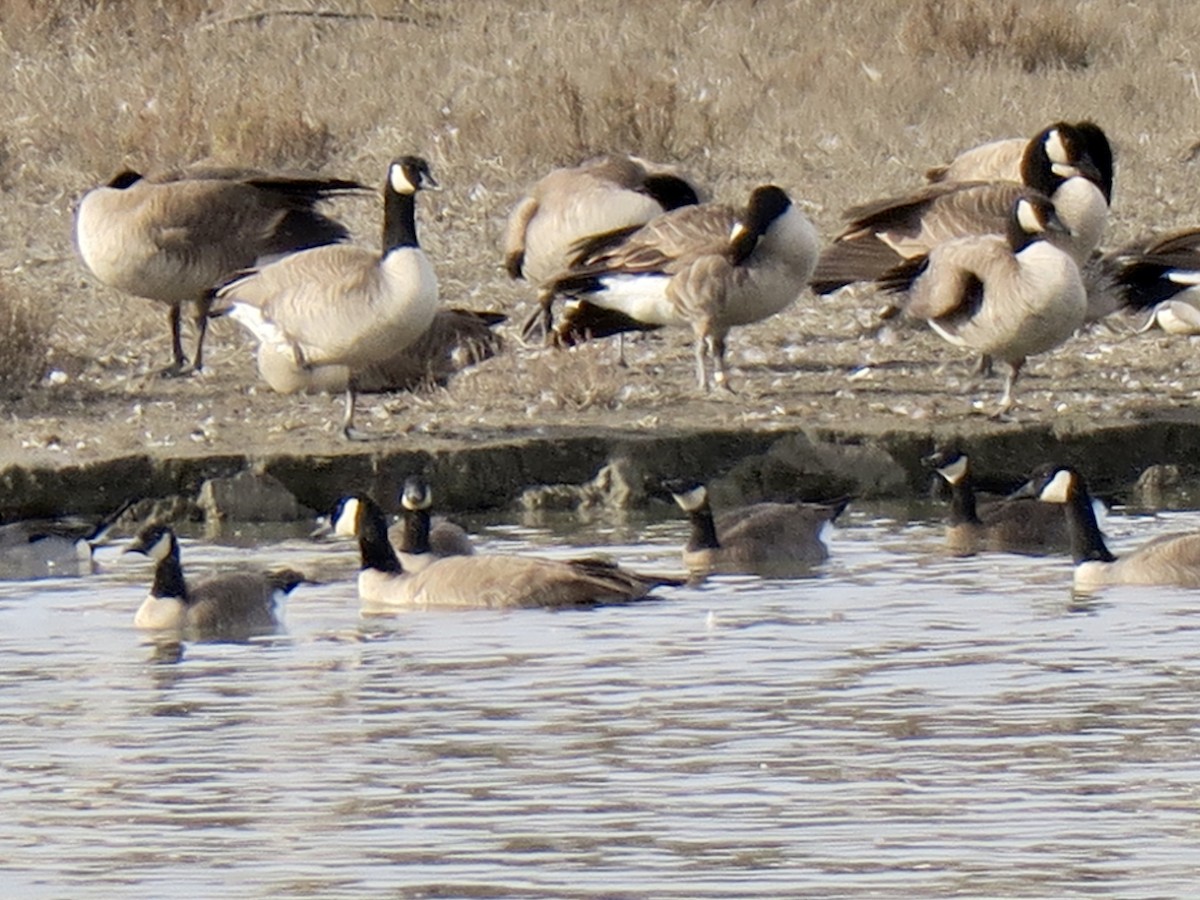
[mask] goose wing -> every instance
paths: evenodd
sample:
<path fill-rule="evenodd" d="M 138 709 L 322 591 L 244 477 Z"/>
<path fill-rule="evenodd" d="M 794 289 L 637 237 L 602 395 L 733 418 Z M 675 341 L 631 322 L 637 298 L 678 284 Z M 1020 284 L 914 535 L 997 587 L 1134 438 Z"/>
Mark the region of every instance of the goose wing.
<path fill-rule="evenodd" d="M 710 254 L 723 254 L 728 248 L 730 234 L 738 216 L 732 208 L 717 204 L 684 207 L 661 215 L 635 230 L 623 229 L 603 235 L 577 245 L 575 272 L 591 274 L 606 272 L 672 274 L 698 257 Z"/>
<path fill-rule="evenodd" d="M 1017 182 L 1021 180 L 1021 163 L 1029 141 L 1020 137 L 993 141 L 973 148 L 958 155 L 948 164 L 931 168 L 925 172 L 926 179 L 931 182 L 966 181 L 970 180 L 993 181 L 1012 181 Z"/>
<path fill-rule="evenodd" d="M 565 562 L 538 558 L 489 555 L 447 557 L 439 560 L 405 580 L 406 591 L 401 600 L 404 605 L 443 607 L 502 608 L 532 607 L 563 608 L 627 602 L 645 597 L 658 580 L 638 576 L 610 564 L 588 561 Z"/>

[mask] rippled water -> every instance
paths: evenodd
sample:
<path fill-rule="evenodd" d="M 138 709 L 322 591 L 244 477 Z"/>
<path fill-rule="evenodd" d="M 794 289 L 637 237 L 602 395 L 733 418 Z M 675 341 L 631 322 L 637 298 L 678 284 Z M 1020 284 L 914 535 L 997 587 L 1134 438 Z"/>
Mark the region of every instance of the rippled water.
<path fill-rule="evenodd" d="M 148 583 L 148 564 L 125 560 L 92 578 L 0 583 L 0 873 L 6 897 L 331 896 L 617 898 L 1044 896 L 1157 897 L 1191 895 L 1200 869 L 1200 594 L 1169 589 L 1115 590 L 1084 601 L 1071 597 L 1069 562 L 994 555 L 956 561 L 938 554 L 939 527 L 858 512 L 832 535 L 833 558 L 817 578 L 784 583 L 726 576 L 698 589 L 668 590 L 660 603 L 583 612 L 425 612 L 361 621 L 353 591 L 354 549 L 290 540 L 254 551 L 187 541 L 183 564 L 192 572 L 223 564 L 284 563 L 309 569 L 334 583 L 299 588 L 290 598 L 284 634 L 249 644 L 188 644 L 179 657 L 157 652 L 129 623 Z M 644 568 L 673 568 L 685 525 L 675 520 L 641 529 L 593 526 L 572 537 Z M 1177 514 L 1154 519 L 1111 518 L 1115 550 L 1172 527 L 1200 528 L 1200 514 Z M 484 543 L 497 549 L 564 540 L 551 529 L 491 526 Z"/>

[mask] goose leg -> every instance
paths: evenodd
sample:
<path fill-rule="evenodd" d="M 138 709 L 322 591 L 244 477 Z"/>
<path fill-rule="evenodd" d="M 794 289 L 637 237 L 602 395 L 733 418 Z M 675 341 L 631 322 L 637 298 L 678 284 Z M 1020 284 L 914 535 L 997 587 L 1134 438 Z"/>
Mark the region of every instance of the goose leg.
<path fill-rule="evenodd" d="M 181 332 L 181 306 L 173 303 L 169 308 L 169 326 L 171 330 L 173 360 L 172 364 L 161 370 L 159 374 L 164 377 L 175 377 L 186 374 L 188 370 L 188 361 L 183 351 Z"/>
<path fill-rule="evenodd" d="M 207 331 L 209 315 L 213 302 L 213 297 L 206 297 L 197 301 L 194 317 L 194 322 L 197 333 L 196 347 L 193 364 L 190 371 L 198 372 L 202 369 L 203 359 L 203 347 Z"/>
<path fill-rule="evenodd" d="M 1024 363 L 1023 359 L 1009 363 L 1010 371 L 1006 379 L 1004 391 L 1001 398 L 998 410 L 991 418 L 998 419 L 1005 418 L 1015 405 L 1014 387 Z"/>
<path fill-rule="evenodd" d="M 695 341 L 695 352 L 696 368 L 699 387 L 707 393 L 710 389 L 708 375 L 705 357 L 706 353 L 706 338 L 703 334 L 699 334 Z"/>
<path fill-rule="evenodd" d="M 364 439 L 363 434 L 353 427 L 353 422 L 356 405 L 356 392 L 352 383 L 348 383 L 344 398 L 344 412 L 341 430 L 344 438 L 351 441 Z"/>
<path fill-rule="evenodd" d="M 710 353 L 714 360 L 714 379 L 717 385 L 730 393 L 735 393 L 729 382 L 727 365 L 725 356 L 726 346 L 724 335 L 714 335 L 709 336 Z"/>

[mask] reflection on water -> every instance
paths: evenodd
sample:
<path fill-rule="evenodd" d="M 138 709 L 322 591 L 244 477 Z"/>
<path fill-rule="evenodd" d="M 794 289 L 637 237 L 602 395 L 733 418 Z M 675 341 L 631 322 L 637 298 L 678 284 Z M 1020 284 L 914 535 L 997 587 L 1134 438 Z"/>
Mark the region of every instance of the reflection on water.
<path fill-rule="evenodd" d="M 293 566 L 328 583 L 297 588 L 288 602 L 283 633 L 251 642 L 152 646 L 129 625 L 151 575 L 146 561 L 101 559 L 100 575 L 0 585 L 0 874 L 9 896 L 278 896 L 339 895 L 506 897 L 1181 896 L 1191 892 L 1200 858 L 1200 722 L 1197 593 L 1167 589 L 1120 589 L 1075 601 L 1067 561 L 995 555 L 950 560 L 939 553 L 939 527 L 856 512 L 832 534 L 833 557 L 816 580 L 769 582 L 734 576 L 667 592 L 659 603 L 582 612 L 426 612 L 361 620 L 354 595 L 354 548 L 289 539 L 256 550 L 186 541 L 184 567 L 196 572 L 222 565 Z M 684 521 L 557 527 L 491 524 L 483 542 L 494 549 L 575 540 L 556 554 L 602 551 L 645 569 L 677 566 Z M 1108 520 L 1116 552 L 1152 532 L 1200 526 L 1200 515 Z"/>

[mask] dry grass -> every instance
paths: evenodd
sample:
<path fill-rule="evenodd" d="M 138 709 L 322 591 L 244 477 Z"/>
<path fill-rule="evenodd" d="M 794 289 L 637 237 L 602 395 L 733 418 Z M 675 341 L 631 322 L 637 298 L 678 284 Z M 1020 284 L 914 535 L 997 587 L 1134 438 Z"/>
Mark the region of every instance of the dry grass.
<path fill-rule="evenodd" d="M 0 282 L 0 396 L 9 396 L 28 388 L 39 381 L 45 372 L 49 347 L 49 324 L 46 315 L 5 283 Z"/>
<path fill-rule="evenodd" d="M 0 225 L 0 267 L 20 276 L 22 296 L 51 346 L 73 356 L 119 357 L 135 368 L 160 364 L 166 342 L 162 308 L 99 287 L 82 273 L 71 244 L 72 205 L 85 189 L 126 165 L 152 171 L 200 161 L 269 167 L 307 167 L 375 182 L 393 155 L 415 151 L 428 156 L 447 191 L 423 203 L 422 232 L 450 302 L 522 313 L 528 293 L 501 276 L 498 245 L 505 214 L 526 185 L 549 167 L 605 150 L 627 150 L 681 163 L 711 187 L 713 197 L 738 202 L 755 183 L 775 180 L 803 201 L 825 235 L 836 231 L 840 211 L 854 202 L 914 185 L 924 168 L 984 139 L 1033 133 L 1050 120 L 1091 117 L 1106 126 L 1118 146 L 1120 168 L 1110 241 L 1194 222 L 1194 168 L 1178 160 L 1200 135 L 1196 48 L 1200 43 L 1200 23 L 1188 1 L 930 0 L 907 6 L 876 0 L 850 5 L 811 0 L 683 0 L 667 4 L 630 4 L 607 0 L 499 0 L 482 5 L 459 0 L 332 0 L 247 7 L 225 0 L 36 3 L 32 0 L 0 0 L 0 185 L 6 190 L 6 214 Z M 629 403 L 628 396 L 581 378 L 561 408 Z M 378 227 L 375 204 L 356 200 L 338 208 L 365 242 L 375 243 Z M 227 329 L 215 336 L 214 353 L 244 353 L 241 337 Z"/>

